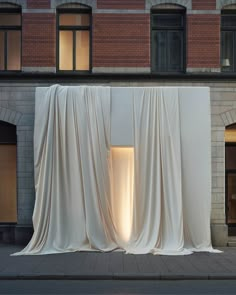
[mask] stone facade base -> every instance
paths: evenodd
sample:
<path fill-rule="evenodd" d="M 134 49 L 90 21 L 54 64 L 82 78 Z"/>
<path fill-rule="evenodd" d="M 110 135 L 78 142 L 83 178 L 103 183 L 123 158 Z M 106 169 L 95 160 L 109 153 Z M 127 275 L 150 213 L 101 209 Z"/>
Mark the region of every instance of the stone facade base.
<path fill-rule="evenodd" d="M 33 234 L 33 229 L 31 225 L 0 225 L 0 242 L 9 243 L 14 243 L 23 245 L 27 245 L 27 244 L 30 240 Z M 223 247 L 227 246 L 228 240 L 228 226 L 224 224 L 212 224 L 211 227 L 212 243 L 214 247 Z"/>
<path fill-rule="evenodd" d="M 27 245 L 31 238 L 33 234 L 33 229 L 31 225 L 27 226 L 21 225 L 23 226 L 17 225 L 15 228 L 15 243 L 18 244 Z"/>
<path fill-rule="evenodd" d="M 14 243 L 15 241 L 15 225 L 6 225 L 2 224 L 4 225 L 0 225 L 0 242 L 7 243 Z"/>
<path fill-rule="evenodd" d="M 212 224 L 211 226 L 211 230 L 212 242 L 213 246 L 218 247 L 223 247 L 227 246 L 228 240 L 228 226 L 225 224 Z"/>
<path fill-rule="evenodd" d="M 33 229 L 32 226 L 23 226 L 12 224 L 7 224 L 5 225 L 0 225 L 0 243 L 14 243 L 18 244 L 25 245 L 29 242 L 31 238 L 33 233 Z"/>

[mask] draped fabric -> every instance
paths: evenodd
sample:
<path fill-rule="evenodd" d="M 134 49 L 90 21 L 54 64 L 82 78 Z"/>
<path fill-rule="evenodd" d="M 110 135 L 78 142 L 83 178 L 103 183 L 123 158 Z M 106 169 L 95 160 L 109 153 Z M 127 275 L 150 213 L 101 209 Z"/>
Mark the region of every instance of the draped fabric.
<path fill-rule="evenodd" d="M 22 254 L 44 254 L 81 250 L 102 249 L 108 252 L 116 247 L 110 234 L 110 212 L 107 204 L 110 194 L 108 160 L 110 145 L 109 141 L 110 135 L 110 88 L 68 87 L 53 86 L 47 91 L 46 98 L 37 102 L 36 111 L 34 137 L 35 181 L 36 197 L 35 208 L 33 216 L 34 235 L 31 241 Z"/>
<path fill-rule="evenodd" d="M 49 88 L 45 97 L 36 101 L 35 131 L 34 136 L 35 180 L 36 198 L 33 218 L 34 234 L 28 246 L 21 252 L 14 255 L 45 254 L 78 251 L 109 251 L 119 249 L 129 253 L 140 254 L 151 253 L 156 254 L 179 255 L 189 254 L 193 251 L 212 251 L 210 235 L 210 196 L 206 196 L 207 200 L 205 204 L 196 201 L 198 210 L 203 213 L 200 228 L 197 224 L 199 212 L 194 212 L 193 207 L 182 191 L 182 155 L 178 88 L 145 88 L 141 91 L 133 88 L 134 147 L 111 147 L 110 139 L 111 93 L 109 87 L 64 87 L 56 85 Z"/>
<path fill-rule="evenodd" d="M 178 97 L 178 89 L 153 89 L 144 89 L 141 96 L 137 96 L 140 91 L 134 90 L 134 126 L 135 148 L 135 176 L 134 221 L 133 230 L 134 236 L 138 238 L 135 243 L 135 248 L 130 252 L 146 253 L 152 249 L 152 252 L 159 253 L 177 254 L 183 251 L 184 243 L 183 231 L 182 192 L 180 133 L 179 102 Z"/>

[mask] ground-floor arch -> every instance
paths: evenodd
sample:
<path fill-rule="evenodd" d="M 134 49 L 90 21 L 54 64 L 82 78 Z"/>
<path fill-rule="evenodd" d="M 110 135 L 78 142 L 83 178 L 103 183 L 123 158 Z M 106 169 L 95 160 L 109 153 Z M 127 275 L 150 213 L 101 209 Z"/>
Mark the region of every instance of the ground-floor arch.
<path fill-rule="evenodd" d="M 16 126 L 12 124 L 6 122 L 0 121 L 0 223 L 17 223 L 17 199 L 16 182 L 17 184 L 16 175 Z"/>

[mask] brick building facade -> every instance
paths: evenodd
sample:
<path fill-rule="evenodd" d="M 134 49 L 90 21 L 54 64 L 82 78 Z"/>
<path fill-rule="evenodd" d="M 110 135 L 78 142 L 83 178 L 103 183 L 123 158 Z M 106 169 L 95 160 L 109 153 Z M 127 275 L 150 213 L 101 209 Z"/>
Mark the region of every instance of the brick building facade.
<path fill-rule="evenodd" d="M 0 64 L 0 122 L 6 122 L 16 126 L 17 140 L 17 222 L 0 222 L 0 238 L 24 241 L 31 232 L 31 222 L 34 203 L 33 152 L 34 99 L 36 86 L 47 86 L 56 83 L 71 85 L 91 84 L 133 86 L 164 86 L 209 86 L 211 90 L 212 144 L 212 233 L 214 245 L 226 245 L 228 241 L 227 202 L 225 179 L 226 172 L 225 163 L 225 129 L 236 122 L 236 80 L 233 54 L 234 43 L 229 40 L 234 31 L 234 20 L 232 16 L 232 24 L 228 25 L 229 16 L 236 15 L 236 0 L 79 0 L 38 0 L 0 0 L 0 60 L 2 51 L 2 69 Z M 1 31 L 3 40 L 11 40 L 8 30 L 18 30 L 21 35 L 19 49 L 19 66 L 12 70 L 8 56 L 16 57 L 16 51 L 9 51 L 11 46 L 1 44 Z M 21 14 L 21 22 L 11 28 L 2 21 L 4 14 L 13 14 Z M 72 23 L 66 18 L 67 13 L 83 15 Z M 224 21 L 226 28 L 222 34 L 222 16 L 225 12 L 226 17 Z M 63 50 L 62 38 L 72 41 L 73 47 L 67 41 Z M 63 62 L 71 60 L 71 68 L 66 68 Z M 80 53 L 88 62 L 84 63 L 79 60 Z M 222 44 L 223 34 L 229 45 Z M 180 50 L 173 53 L 172 46 Z M 170 50 L 166 52 L 165 47 L 168 43 Z M 157 48 L 162 45 L 162 51 Z"/>

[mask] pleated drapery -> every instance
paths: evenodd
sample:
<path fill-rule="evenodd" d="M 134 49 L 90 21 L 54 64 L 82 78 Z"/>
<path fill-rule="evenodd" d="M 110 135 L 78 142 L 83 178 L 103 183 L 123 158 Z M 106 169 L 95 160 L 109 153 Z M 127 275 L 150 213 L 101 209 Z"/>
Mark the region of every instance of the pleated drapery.
<path fill-rule="evenodd" d="M 182 191 L 181 166 L 180 129 L 178 89 L 153 89 L 144 89 L 141 96 L 139 95 L 140 91 L 134 90 L 134 125 L 135 153 L 134 218 L 133 231 L 135 243 L 135 247 L 131 246 L 131 253 L 147 253 L 151 251 L 157 253 L 177 254 L 184 251 Z"/>
<path fill-rule="evenodd" d="M 133 109 L 134 147 L 111 147 L 110 139 L 111 91 L 110 87 L 66 87 L 55 85 L 48 89 L 45 97 L 36 101 L 35 130 L 34 136 L 35 178 L 36 199 L 33 217 L 34 234 L 28 246 L 21 252 L 14 255 L 46 254 L 79 251 L 109 251 L 120 249 L 128 253 L 141 254 L 151 253 L 156 254 L 179 255 L 189 254 L 193 251 L 208 251 L 213 252 L 210 235 L 210 196 L 206 196 L 206 203 L 198 202 L 197 207 L 202 213 L 200 226 L 196 225 L 200 213 L 193 210 L 187 196 L 183 196 L 182 155 L 178 88 L 144 88 L 141 92 L 133 88 Z"/>

